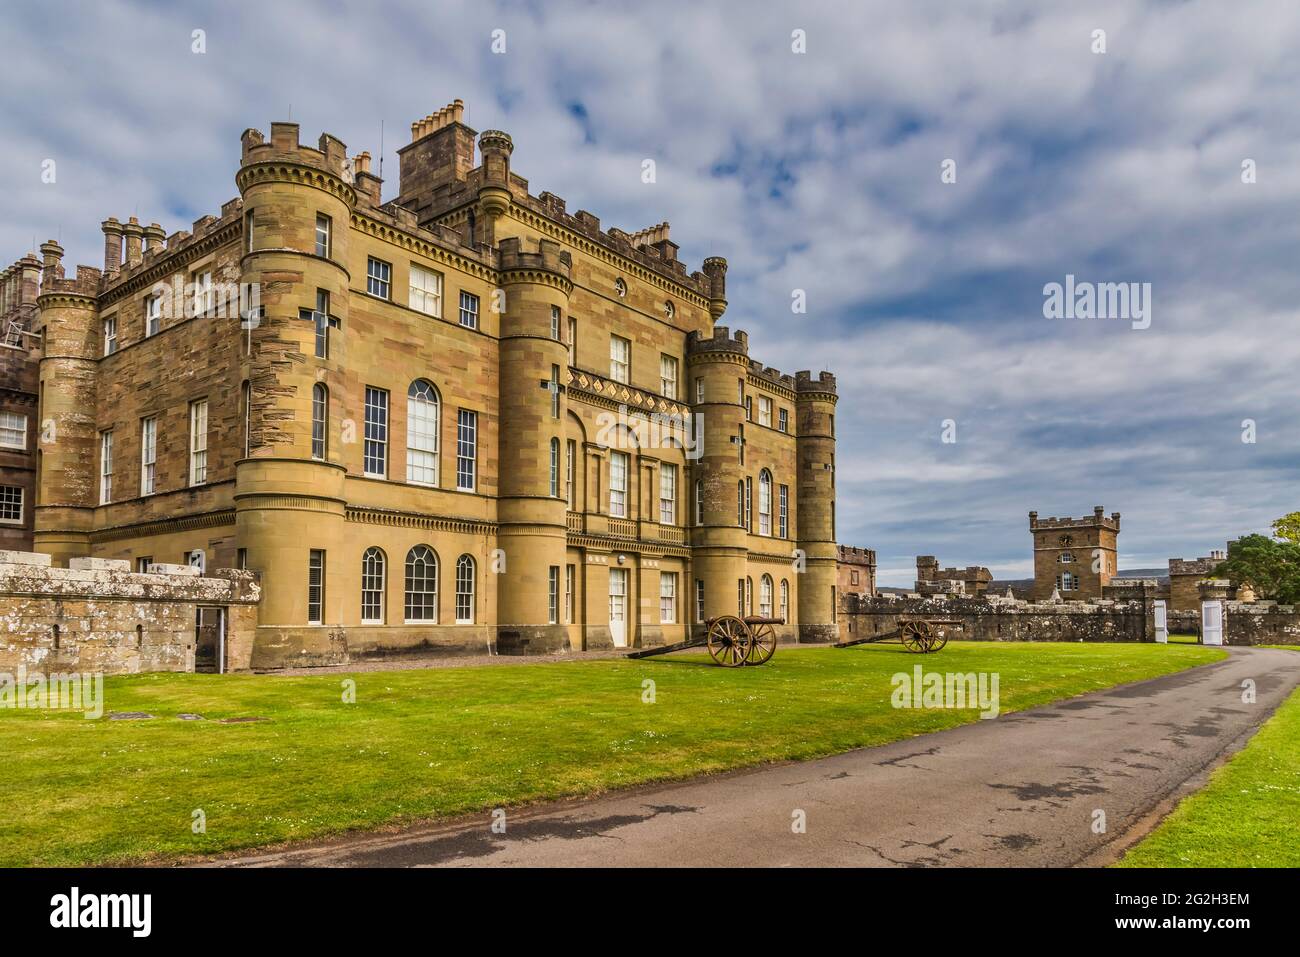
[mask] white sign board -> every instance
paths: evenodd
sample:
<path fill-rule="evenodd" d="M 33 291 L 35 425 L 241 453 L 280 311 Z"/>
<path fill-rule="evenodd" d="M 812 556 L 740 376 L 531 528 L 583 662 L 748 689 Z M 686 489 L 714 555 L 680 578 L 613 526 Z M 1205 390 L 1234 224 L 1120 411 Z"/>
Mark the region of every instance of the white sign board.
<path fill-rule="evenodd" d="M 1202 601 L 1201 617 L 1202 631 L 1202 645 L 1223 645 L 1223 607 L 1221 601 Z"/>
<path fill-rule="evenodd" d="M 1153 603 L 1155 635 L 1155 641 L 1158 643 L 1168 643 L 1168 638 L 1166 601 L 1158 600 Z"/>

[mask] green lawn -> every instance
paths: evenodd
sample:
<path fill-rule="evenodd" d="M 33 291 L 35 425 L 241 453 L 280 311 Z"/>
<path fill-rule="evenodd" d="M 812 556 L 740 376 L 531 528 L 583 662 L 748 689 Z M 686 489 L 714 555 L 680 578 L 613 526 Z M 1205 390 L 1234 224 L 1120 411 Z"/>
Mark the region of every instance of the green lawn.
<path fill-rule="evenodd" d="M 1238 754 L 1214 772 L 1205 788 L 1183 800 L 1179 806 L 1154 832 L 1128 852 L 1117 867 L 1300 867 L 1300 689 L 1293 693 Z M 1267 646 L 1300 650 L 1294 646 Z"/>
<path fill-rule="evenodd" d="M 0 710 L 0 753 L 10 756 L 0 783 L 0 865 L 119 863 L 231 849 L 602 790 L 785 759 L 807 759 L 976 721 L 977 711 L 892 710 L 890 676 L 923 663 L 927 670 L 998 672 L 1003 713 L 1216 660 L 1225 654 L 1218 649 L 1137 644 L 954 643 L 935 656 L 908 655 L 897 645 L 780 650 L 769 665 L 722 670 L 696 652 L 640 661 L 612 660 L 284 677 L 157 674 L 110 678 L 105 683 L 106 711 L 152 713 L 154 721 L 88 720 L 74 713 Z M 347 676 L 356 680 L 356 704 L 343 704 L 340 686 Z M 206 813 L 206 833 L 192 834 L 191 815 L 196 808 Z M 219 717 L 268 717 L 270 721 L 219 725 Z M 642 703 L 644 679 L 655 681 L 656 704 Z M 207 720 L 181 721 L 183 712 L 201 713 Z"/>

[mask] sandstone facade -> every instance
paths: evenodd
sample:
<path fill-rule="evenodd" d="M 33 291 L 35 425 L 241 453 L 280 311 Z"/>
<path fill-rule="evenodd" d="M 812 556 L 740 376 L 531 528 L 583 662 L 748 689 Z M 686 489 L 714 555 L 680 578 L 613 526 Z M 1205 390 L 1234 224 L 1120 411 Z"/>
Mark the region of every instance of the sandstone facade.
<path fill-rule="evenodd" d="M 626 234 L 546 192 L 535 195 L 510 166 L 513 142 L 499 130 L 476 135 L 456 103 L 416 123 L 400 157 L 398 200 L 384 203 L 367 153 L 351 156 L 332 135 L 304 146 L 293 123 L 243 133 L 237 197 L 184 232 L 107 219 L 104 267 L 65 277 L 57 244 L 48 244 L 37 326 L 43 338 L 40 416 L 57 427 L 42 445 L 34 544 L 61 565 L 81 556 L 253 570 L 263 585 L 252 667 L 337 663 L 368 656 L 479 651 L 538 653 L 680 640 L 704 618 L 741 611 L 785 617 L 785 640 L 830 638 L 835 617 L 834 454 L 835 378 L 827 373 L 786 375 L 750 359 L 746 335 L 717 324 L 726 309 L 726 261 L 715 257 L 688 273 L 664 224 Z"/>
<path fill-rule="evenodd" d="M 1105 586 L 1117 571 L 1117 539 L 1120 529 L 1120 513 L 1116 512 L 1106 518 L 1102 506 L 1097 506 L 1089 518 L 1039 518 L 1037 512 L 1029 512 L 1029 524 L 1034 550 L 1034 581 L 1033 598 L 1037 600 L 1048 599 L 1056 589 L 1063 599 L 1101 598 Z"/>

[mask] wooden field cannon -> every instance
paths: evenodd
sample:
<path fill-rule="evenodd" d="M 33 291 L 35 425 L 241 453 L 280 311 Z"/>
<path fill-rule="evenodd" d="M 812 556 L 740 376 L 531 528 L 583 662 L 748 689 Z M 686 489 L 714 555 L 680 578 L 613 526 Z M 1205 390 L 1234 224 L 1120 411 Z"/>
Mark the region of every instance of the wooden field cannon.
<path fill-rule="evenodd" d="M 957 619 L 945 619 L 908 617 L 899 620 L 897 629 L 882 634 L 856 638 L 834 644 L 835 648 L 846 648 L 862 644 L 883 642 L 897 640 L 909 651 L 921 653 L 929 653 L 941 650 L 947 643 L 948 639 L 946 631 L 947 626 L 959 626 L 963 623 Z"/>
<path fill-rule="evenodd" d="M 626 657 L 634 659 L 644 658 L 699 647 L 706 647 L 714 662 L 724 667 L 737 667 L 743 665 L 760 665 L 770 660 L 776 649 L 777 640 L 773 625 L 784 625 L 784 619 L 759 616 L 722 616 L 706 620 L 704 636 L 662 646 L 639 649 L 628 653 Z"/>

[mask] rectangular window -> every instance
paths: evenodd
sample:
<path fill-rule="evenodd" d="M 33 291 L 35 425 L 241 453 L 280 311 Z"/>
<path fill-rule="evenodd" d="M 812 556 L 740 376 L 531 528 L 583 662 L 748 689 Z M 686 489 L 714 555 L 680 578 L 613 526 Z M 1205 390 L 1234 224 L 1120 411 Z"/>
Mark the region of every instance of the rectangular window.
<path fill-rule="evenodd" d="M 676 358 L 666 355 L 661 355 L 661 395 L 667 398 L 676 399 L 677 395 L 678 363 Z"/>
<path fill-rule="evenodd" d="M 213 287 L 211 270 L 191 274 L 191 279 L 193 294 L 192 309 L 195 316 L 205 315 L 215 306 L 215 291 Z"/>
<path fill-rule="evenodd" d="M 367 274 L 367 293 L 378 298 L 389 300 L 391 296 L 391 264 L 369 256 Z"/>
<path fill-rule="evenodd" d="M 156 449 L 157 420 L 154 416 L 141 421 L 141 482 L 140 495 L 151 495 L 155 490 Z"/>
<path fill-rule="evenodd" d="M 704 381 L 703 377 L 697 377 L 695 380 L 695 400 L 698 404 L 704 402 L 704 397 L 705 393 L 704 386 Z"/>
<path fill-rule="evenodd" d="M 551 377 L 549 383 L 549 388 L 551 396 L 551 412 L 552 418 L 556 419 L 560 418 L 560 397 L 561 393 L 560 378 L 560 367 L 556 364 L 552 364 L 551 369 Z"/>
<path fill-rule="evenodd" d="M 697 579 L 695 583 L 696 609 L 696 623 L 704 623 L 706 619 L 705 612 L 705 589 L 703 580 Z"/>
<path fill-rule="evenodd" d="M 568 509 L 573 510 L 575 502 L 574 495 L 575 462 L 576 458 L 576 440 L 567 440 L 566 447 L 566 462 L 565 466 L 566 476 L 566 498 Z"/>
<path fill-rule="evenodd" d="M 321 624 L 323 620 L 323 609 L 325 586 L 325 568 L 326 554 L 324 550 L 312 549 L 309 553 L 308 584 L 308 607 L 307 616 L 309 624 Z"/>
<path fill-rule="evenodd" d="M 626 517 L 627 472 L 629 456 L 625 453 L 613 451 L 610 458 L 609 514 L 614 517 Z"/>
<path fill-rule="evenodd" d="M 185 563 L 193 568 L 197 568 L 200 575 L 205 574 L 206 568 L 206 556 L 204 550 L 199 549 L 190 551 L 185 554 Z"/>
<path fill-rule="evenodd" d="M 441 318 L 442 294 L 443 278 L 441 274 L 412 263 L 410 270 L 410 293 L 409 304 L 412 309 L 434 317 Z"/>
<path fill-rule="evenodd" d="M 745 421 L 752 421 L 753 417 L 752 402 L 752 396 L 745 396 L 744 401 L 744 405 Z"/>
<path fill-rule="evenodd" d="M 365 390 L 363 468 L 364 475 L 371 477 L 387 478 L 388 426 L 389 393 L 385 390 L 367 386 Z"/>
<path fill-rule="evenodd" d="M 671 525 L 676 524 L 677 466 L 665 463 L 661 466 L 660 477 L 660 497 L 659 520 L 660 524 Z"/>
<path fill-rule="evenodd" d="M 101 440 L 100 457 L 100 504 L 106 504 L 112 501 L 113 473 L 113 433 L 110 429 L 100 433 Z"/>
<path fill-rule="evenodd" d="M 561 341 L 561 311 L 559 307 L 553 305 L 551 308 L 551 319 L 550 330 L 551 338 L 557 341 Z"/>
<path fill-rule="evenodd" d="M 661 623 L 676 623 L 677 573 L 660 573 L 660 607 Z"/>
<path fill-rule="evenodd" d="M 743 524 L 746 529 L 752 531 L 752 507 L 753 503 L 752 482 L 752 478 L 747 476 L 744 482 L 744 505 Z"/>
<path fill-rule="evenodd" d="M 116 316 L 111 316 L 103 319 L 102 327 L 103 329 L 103 355 L 108 356 L 114 354 L 117 350 L 117 321 Z"/>
<path fill-rule="evenodd" d="M 246 548 L 237 548 L 236 561 L 238 570 L 247 570 L 248 566 L 247 562 L 248 556 Z"/>
<path fill-rule="evenodd" d="M 161 295 L 156 295 L 145 298 L 145 338 L 158 334 L 161 327 Z"/>
<path fill-rule="evenodd" d="M 250 208 L 245 211 L 243 222 L 244 222 L 244 253 L 251 253 L 253 249 L 253 210 Z"/>
<path fill-rule="evenodd" d="M 548 623 L 553 624 L 558 623 L 559 583 L 559 566 L 548 566 Z"/>
<path fill-rule="evenodd" d="M 328 405 L 328 391 L 324 385 L 319 383 L 313 387 L 312 400 L 312 458 L 319 461 L 324 461 L 327 457 Z"/>
<path fill-rule="evenodd" d="M 24 491 L 22 487 L 16 486 L 0 485 L 0 523 L 11 524 L 19 524 L 23 522 Z"/>
<path fill-rule="evenodd" d="M 568 361 L 571 366 L 576 366 L 576 346 L 577 324 L 576 318 L 570 316 L 567 323 L 568 329 Z"/>
<path fill-rule="evenodd" d="M 788 538 L 789 527 L 788 523 L 789 501 L 789 487 L 783 484 L 779 486 L 778 495 L 778 533 L 781 538 Z"/>
<path fill-rule="evenodd" d="M 27 447 L 27 415 L 5 411 L 0 413 L 0 448 L 13 449 L 25 451 Z"/>
<path fill-rule="evenodd" d="M 339 322 L 337 318 L 330 315 L 330 296 L 327 290 L 317 289 L 316 306 L 312 311 L 300 310 L 300 318 L 307 319 L 313 322 L 315 330 L 315 357 L 329 359 L 330 349 L 331 330 L 339 327 Z"/>
<path fill-rule="evenodd" d="M 458 411 L 457 454 L 457 488 L 461 490 L 474 491 L 476 484 L 477 413 L 463 409 Z"/>
<path fill-rule="evenodd" d="M 610 379 L 625 384 L 629 382 L 630 368 L 630 341 L 619 336 L 611 335 L 610 344 Z"/>
<path fill-rule="evenodd" d="M 332 244 L 331 240 L 332 224 L 331 218 L 323 214 L 317 214 L 315 225 L 315 254 L 320 257 L 328 258 L 331 254 Z"/>
<path fill-rule="evenodd" d="M 472 294 L 462 291 L 459 298 L 459 322 L 461 326 L 472 329 L 478 329 L 479 309 L 479 298 Z"/>
<path fill-rule="evenodd" d="M 565 621 L 568 625 L 574 623 L 574 599 L 575 577 L 576 570 L 574 565 L 570 564 L 565 566 Z"/>
<path fill-rule="evenodd" d="M 778 430 L 782 432 L 788 432 L 788 410 L 785 408 L 780 408 L 778 414 Z"/>
<path fill-rule="evenodd" d="M 190 403 L 190 462 L 189 485 L 194 486 L 204 484 L 207 480 L 208 412 L 208 401 L 204 399 Z"/>
<path fill-rule="evenodd" d="M 149 567 L 153 562 L 152 556 L 141 556 L 136 558 L 135 572 L 142 574 L 148 573 Z"/>
<path fill-rule="evenodd" d="M 764 396 L 760 396 L 759 401 L 759 424 L 768 427 L 772 427 L 772 412 L 773 406 L 772 399 Z"/>

